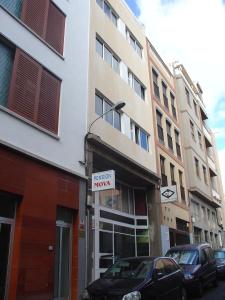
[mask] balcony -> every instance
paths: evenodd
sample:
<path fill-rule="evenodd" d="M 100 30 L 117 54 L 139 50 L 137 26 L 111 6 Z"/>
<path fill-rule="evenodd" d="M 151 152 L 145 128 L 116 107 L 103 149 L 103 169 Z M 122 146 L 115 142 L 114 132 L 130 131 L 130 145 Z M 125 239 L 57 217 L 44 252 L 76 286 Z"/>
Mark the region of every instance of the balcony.
<path fill-rule="evenodd" d="M 160 98 L 159 87 L 158 86 L 155 82 L 153 82 L 154 94 L 159 100 Z"/>
<path fill-rule="evenodd" d="M 159 125 L 157 125 L 158 133 L 158 138 L 160 142 L 164 144 L 164 135 L 163 128 Z"/>
<path fill-rule="evenodd" d="M 168 182 L 167 177 L 165 174 L 161 174 L 161 186 L 163 187 L 168 186 Z"/>
<path fill-rule="evenodd" d="M 184 202 L 186 202 L 185 193 L 185 189 L 181 184 L 180 186 L 181 200 Z"/>
<path fill-rule="evenodd" d="M 176 144 L 176 151 L 178 158 L 182 159 L 181 158 L 181 148 L 179 144 L 177 142 Z"/>
<path fill-rule="evenodd" d="M 168 145 L 169 149 L 173 152 L 173 141 L 172 137 L 168 134 L 167 135 Z"/>

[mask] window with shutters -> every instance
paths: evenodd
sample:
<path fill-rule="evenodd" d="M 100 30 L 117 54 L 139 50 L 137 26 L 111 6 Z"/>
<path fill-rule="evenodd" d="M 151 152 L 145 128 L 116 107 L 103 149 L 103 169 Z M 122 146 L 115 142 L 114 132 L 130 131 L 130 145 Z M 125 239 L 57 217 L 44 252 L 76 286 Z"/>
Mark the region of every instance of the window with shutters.
<path fill-rule="evenodd" d="M 43 1 L 37 0 L 0 0 L 0 5 L 6 9 L 12 14 L 17 17 L 21 19 L 25 24 L 42 38 L 58 52 L 63 55 L 64 38 L 65 24 L 65 16 L 62 12 L 52 1 L 48 0 Z"/>
<path fill-rule="evenodd" d="M 15 49 L 9 47 L 4 43 L 0 41 L 0 104 L 28 120 L 56 134 L 58 130 L 58 114 L 61 81 L 26 54 L 19 49 L 13 50 Z"/>

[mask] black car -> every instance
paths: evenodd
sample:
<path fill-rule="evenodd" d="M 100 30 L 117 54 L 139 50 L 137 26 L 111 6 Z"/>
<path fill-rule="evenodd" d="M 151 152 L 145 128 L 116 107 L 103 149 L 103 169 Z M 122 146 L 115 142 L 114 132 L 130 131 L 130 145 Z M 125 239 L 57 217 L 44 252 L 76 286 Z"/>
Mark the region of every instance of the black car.
<path fill-rule="evenodd" d="M 179 266 L 173 259 L 164 257 L 133 257 L 131 258 L 125 258 L 117 260 L 103 275 L 102 278 L 98 279 L 88 286 L 85 294 L 87 299 L 94 300 L 151 300 L 157 299 L 166 300 L 186 299 L 186 293 L 183 284 L 184 276 Z"/>
<path fill-rule="evenodd" d="M 219 249 L 214 251 L 214 257 L 216 261 L 217 273 L 218 277 L 220 277 L 225 278 L 225 249 L 223 248 L 224 249 Z"/>
<path fill-rule="evenodd" d="M 201 244 L 197 245 L 190 244 L 186 245 L 182 245 L 170 248 L 165 256 L 174 258 L 183 270 L 185 278 L 184 282 L 185 286 L 188 291 L 192 291 L 194 290 L 197 295 L 200 296 L 203 294 L 203 288 L 211 283 L 215 286 L 217 286 L 216 264 L 212 248 L 209 244 Z"/>

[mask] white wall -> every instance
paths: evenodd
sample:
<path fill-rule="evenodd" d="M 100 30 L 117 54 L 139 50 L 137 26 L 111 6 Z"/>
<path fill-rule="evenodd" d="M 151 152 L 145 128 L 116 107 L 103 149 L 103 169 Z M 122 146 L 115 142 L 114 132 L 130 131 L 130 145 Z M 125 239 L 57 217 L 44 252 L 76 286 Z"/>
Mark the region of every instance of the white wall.
<path fill-rule="evenodd" d="M 0 108 L 0 142 L 11 146 L 18 149 L 23 152 L 26 152 L 40 159 L 69 170 L 80 175 L 84 175 L 84 168 L 77 162 L 84 159 L 83 147 L 83 143 L 86 127 L 88 80 L 89 22 L 89 1 L 78 0 L 74 1 L 65 1 L 55 0 L 56 3 L 66 15 L 65 39 L 64 50 L 64 59 L 53 51 L 19 21 L 0 8 L 0 34 L 4 36 L 13 43 L 24 51 L 57 76 L 62 79 L 61 90 L 58 138 L 54 137 L 10 114 Z"/>

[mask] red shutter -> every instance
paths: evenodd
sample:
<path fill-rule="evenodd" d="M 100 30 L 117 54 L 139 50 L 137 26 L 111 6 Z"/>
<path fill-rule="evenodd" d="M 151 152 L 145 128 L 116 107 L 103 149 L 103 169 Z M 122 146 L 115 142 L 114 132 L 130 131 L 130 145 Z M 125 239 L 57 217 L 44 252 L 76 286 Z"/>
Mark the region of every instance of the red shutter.
<path fill-rule="evenodd" d="M 24 53 L 18 48 L 16 51 L 11 82 L 10 87 L 8 102 L 8 108 L 22 116 L 32 121 L 35 121 L 39 95 L 39 91 L 42 69 L 42 67 L 30 57 Z"/>
<path fill-rule="evenodd" d="M 58 129 L 58 118 L 59 108 L 60 86 L 60 80 L 58 79 L 47 71 L 43 70 L 42 74 L 40 91 L 39 102 L 37 121 L 37 124 L 43 127 L 52 132 L 57 133 Z"/>
<path fill-rule="evenodd" d="M 23 0 L 23 5 L 21 17 L 21 20 L 40 36 L 40 37 L 45 38 L 47 25 L 48 12 L 49 8 L 49 0 Z"/>
<path fill-rule="evenodd" d="M 63 13 L 51 2 L 50 3 L 49 7 L 48 20 L 46 36 L 46 41 L 55 49 L 60 53 L 63 54 L 64 37 L 65 23 L 65 17 Z"/>

